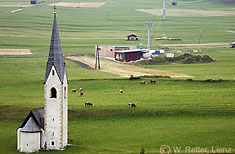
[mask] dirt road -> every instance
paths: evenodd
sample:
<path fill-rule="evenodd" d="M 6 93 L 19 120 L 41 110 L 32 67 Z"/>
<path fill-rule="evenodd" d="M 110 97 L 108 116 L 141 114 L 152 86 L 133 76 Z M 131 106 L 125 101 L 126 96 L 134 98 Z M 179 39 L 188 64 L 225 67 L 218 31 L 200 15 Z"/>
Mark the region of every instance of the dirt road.
<path fill-rule="evenodd" d="M 188 75 L 176 72 L 169 71 L 159 70 L 150 69 L 139 66 L 132 65 L 121 63 L 115 62 L 108 60 L 105 59 L 101 59 L 101 69 L 100 71 L 111 73 L 116 75 L 120 75 L 122 77 L 130 77 L 132 74 L 134 77 L 145 76 L 169 76 L 174 78 L 175 77 L 193 77 Z M 85 56 L 69 56 L 65 58 L 68 58 L 75 61 L 79 61 L 88 65 L 93 68 L 94 68 L 95 61 L 95 57 Z"/>
<path fill-rule="evenodd" d="M 83 3 L 72 3 L 62 2 L 58 2 L 60 3 L 55 3 L 56 6 L 69 7 L 82 7 L 93 8 L 97 8 L 102 6 L 106 4 L 106 2 L 97 2 Z M 49 6 L 54 6 L 54 4 L 49 4 Z"/>

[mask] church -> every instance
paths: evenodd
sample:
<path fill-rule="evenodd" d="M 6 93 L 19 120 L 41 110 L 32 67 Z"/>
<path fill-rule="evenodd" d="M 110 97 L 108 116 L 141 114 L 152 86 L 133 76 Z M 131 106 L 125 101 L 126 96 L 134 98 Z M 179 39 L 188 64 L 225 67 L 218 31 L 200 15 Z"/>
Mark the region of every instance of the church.
<path fill-rule="evenodd" d="M 56 12 L 54 12 L 53 31 L 52 29 L 51 41 L 48 60 L 46 67 L 46 70 L 44 84 L 44 108 L 35 109 L 31 111 L 22 124 L 17 130 L 17 151 L 22 152 L 28 153 L 37 152 L 42 149 L 47 150 L 63 150 L 67 147 L 68 143 L 68 93 L 68 84 L 67 79 L 66 68 L 62 51 L 56 18 Z"/>

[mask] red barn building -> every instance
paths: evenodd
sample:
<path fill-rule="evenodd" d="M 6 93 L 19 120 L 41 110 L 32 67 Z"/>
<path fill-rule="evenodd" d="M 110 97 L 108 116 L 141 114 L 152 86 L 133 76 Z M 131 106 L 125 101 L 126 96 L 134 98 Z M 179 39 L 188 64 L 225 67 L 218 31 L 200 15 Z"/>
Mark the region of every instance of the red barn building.
<path fill-rule="evenodd" d="M 125 62 L 127 62 L 139 60 L 142 58 L 143 58 L 143 54 L 147 52 L 146 48 L 145 50 L 143 49 L 137 49 L 135 50 L 129 50 L 115 51 L 115 60 Z"/>

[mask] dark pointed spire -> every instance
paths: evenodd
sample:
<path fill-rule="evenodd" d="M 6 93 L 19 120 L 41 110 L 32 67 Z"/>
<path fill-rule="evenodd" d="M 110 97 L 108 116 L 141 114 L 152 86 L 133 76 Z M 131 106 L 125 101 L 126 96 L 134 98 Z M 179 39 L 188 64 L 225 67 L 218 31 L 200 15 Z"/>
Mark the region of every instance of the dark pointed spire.
<path fill-rule="evenodd" d="M 54 17 L 53 28 L 51 37 L 51 41 L 49 55 L 46 69 L 45 80 L 44 82 L 45 84 L 47 80 L 51 70 L 52 66 L 54 66 L 61 82 L 63 83 L 65 70 L 65 65 L 63 56 L 62 51 L 60 40 L 58 29 L 58 28 L 56 20 L 56 13 L 54 8 Z"/>

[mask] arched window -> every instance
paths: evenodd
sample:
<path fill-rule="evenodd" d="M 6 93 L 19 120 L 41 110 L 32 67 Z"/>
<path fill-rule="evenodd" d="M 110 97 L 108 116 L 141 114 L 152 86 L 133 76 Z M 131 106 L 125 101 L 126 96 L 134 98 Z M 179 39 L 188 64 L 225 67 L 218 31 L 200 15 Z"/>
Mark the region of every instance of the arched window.
<path fill-rule="evenodd" d="M 51 88 L 51 97 L 49 98 L 57 98 L 57 92 L 55 88 L 53 88 L 55 87 Z"/>
<path fill-rule="evenodd" d="M 64 87 L 64 97 L 65 99 L 67 94 L 66 91 L 66 87 Z"/>

